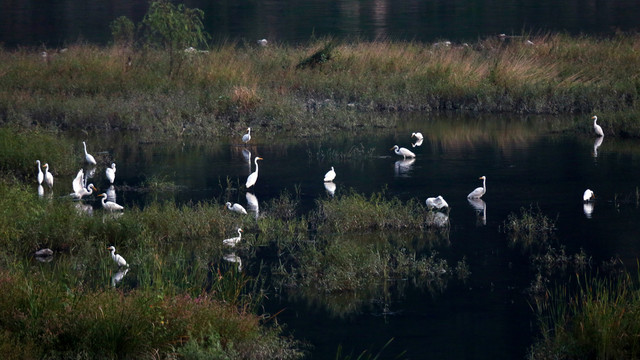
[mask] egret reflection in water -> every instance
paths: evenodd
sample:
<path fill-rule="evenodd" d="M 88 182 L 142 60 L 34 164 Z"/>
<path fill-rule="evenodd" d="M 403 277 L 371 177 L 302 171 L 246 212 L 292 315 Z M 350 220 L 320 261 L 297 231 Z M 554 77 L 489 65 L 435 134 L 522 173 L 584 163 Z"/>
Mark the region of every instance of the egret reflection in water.
<path fill-rule="evenodd" d="M 93 214 L 93 206 L 89 205 L 90 204 L 85 204 L 81 202 L 78 202 L 74 204 L 78 214 L 92 216 Z"/>
<path fill-rule="evenodd" d="M 257 219 L 259 212 L 259 205 L 257 197 L 252 193 L 248 192 L 245 195 L 247 202 L 247 206 L 249 211 L 254 212 Z"/>
<path fill-rule="evenodd" d="M 44 187 L 40 184 L 39 186 L 38 184 L 38 188 L 37 190 L 38 194 L 40 197 L 44 196 Z"/>
<path fill-rule="evenodd" d="M 422 145 L 424 140 L 421 138 L 419 139 L 417 139 L 413 144 L 412 142 L 412 147 L 418 147 Z"/>
<path fill-rule="evenodd" d="M 486 225 L 486 221 L 487 217 L 486 213 L 487 207 L 485 201 L 481 199 L 477 198 L 468 198 L 467 200 L 476 213 L 477 219 L 477 225 L 482 224 L 482 225 Z"/>
<path fill-rule="evenodd" d="M 415 162 L 415 158 L 407 158 L 409 159 L 397 160 L 395 163 L 394 169 L 394 173 L 395 177 L 409 177 L 409 173 L 412 171 L 413 165 Z"/>
<path fill-rule="evenodd" d="M 602 145 L 604 138 L 605 137 L 596 137 L 595 141 L 594 139 L 593 150 L 593 157 L 596 158 L 597 158 L 598 154 L 598 148 Z"/>
<path fill-rule="evenodd" d="M 587 219 L 591 219 L 592 218 L 592 214 L 594 210 L 594 202 L 584 202 L 583 205 L 583 211 Z"/>
<path fill-rule="evenodd" d="M 114 185 L 110 185 L 110 187 L 106 190 L 107 200 L 108 201 L 116 203 L 116 193 Z"/>
<path fill-rule="evenodd" d="M 330 196 L 332 197 L 336 194 L 335 193 L 337 187 L 335 183 L 331 182 L 323 182 L 325 189 Z"/>
<path fill-rule="evenodd" d="M 128 267 L 123 267 L 125 268 L 122 268 L 112 276 L 111 281 L 112 286 L 115 287 L 118 283 L 122 281 L 125 275 L 128 273 L 129 269 Z"/>
<path fill-rule="evenodd" d="M 224 260 L 230 262 L 236 263 L 238 266 L 238 271 L 241 271 L 242 269 L 242 261 L 240 257 L 238 256 L 233 252 L 232 253 L 226 254 L 223 257 Z"/>

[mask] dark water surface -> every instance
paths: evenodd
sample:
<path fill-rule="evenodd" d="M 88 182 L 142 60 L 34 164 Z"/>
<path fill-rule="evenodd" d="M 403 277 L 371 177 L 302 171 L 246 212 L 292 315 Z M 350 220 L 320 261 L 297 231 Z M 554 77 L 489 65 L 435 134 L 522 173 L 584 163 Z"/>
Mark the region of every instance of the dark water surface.
<path fill-rule="evenodd" d="M 420 252 L 428 253 L 434 249 L 453 266 L 464 258 L 472 274 L 465 280 L 453 278 L 444 284 L 428 284 L 400 279 L 388 280 L 383 289 L 344 294 L 319 294 L 312 289 L 276 289 L 266 302 L 266 310 L 272 314 L 284 309 L 277 317 L 295 337 L 312 343 L 313 359 L 334 358 L 338 345 L 342 344 L 345 354 L 369 349 L 374 352 L 390 339 L 395 339 L 382 355 L 392 357 L 404 351 L 407 358 L 462 359 L 522 359 L 534 340 L 537 329 L 527 290 L 536 276 L 527 251 L 511 246 L 500 228 L 509 215 L 534 205 L 550 218 L 557 219 L 556 247 L 563 246 L 568 256 L 582 250 L 591 258 L 594 268 L 617 255 L 632 269 L 640 252 L 640 209 L 637 202 L 640 168 L 640 142 L 605 137 L 595 151 L 596 138 L 590 135 L 563 135 L 552 132 L 563 119 L 536 117 L 531 118 L 440 116 L 417 116 L 391 130 L 336 134 L 322 138 L 267 138 L 256 128 L 249 147 L 241 146 L 240 135 L 205 143 L 176 142 L 156 144 L 140 143 L 126 136 L 95 136 L 88 139 L 89 151 L 106 163 L 98 168 L 95 179 L 97 186 L 104 187 L 104 166 L 113 159 L 117 164 L 116 188 L 119 204 L 143 207 L 148 201 L 156 199 L 172 200 L 181 203 L 204 201 L 236 201 L 246 206 L 245 190 L 225 191 L 228 180 L 237 190 L 251 170 L 242 150 L 262 157 L 259 179 L 253 191 L 261 205 L 285 191 L 300 194 L 303 209 L 312 209 L 315 199 L 329 197 L 322 181 L 324 173 L 334 166 L 337 173 L 335 197 L 352 190 L 368 195 L 382 190 L 404 201 L 442 195 L 450 205 L 448 236 Z M 466 194 L 481 184 L 481 175 L 487 176 L 487 193 L 483 198 L 484 211 L 477 211 L 466 198 Z M 140 183 L 151 180 L 175 183 L 177 191 L 141 192 L 134 190 Z M 417 155 L 415 161 L 402 162 L 389 148 L 395 144 L 411 148 Z M 597 194 L 593 211 L 586 214 L 581 195 L 588 187 Z M 420 130 L 426 138 L 420 147 L 411 147 L 410 134 Z M 62 194 L 71 190 L 71 179 L 58 178 L 56 191 Z M 341 160 L 335 154 L 353 153 L 358 148 L 363 155 Z M 376 234 L 364 234 L 362 241 L 372 241 Z M 242 263 L 248 272 L 259 264 Z M 558 275 L 566 281 L 570 272 Z M 77 151 L 83 151 L 80 138 Z"/>
<path fill-rule="evenodd" d="M 211 1 L 193 0 L 184 2 L 187 6 L 203 9 L 205 26 L 215 39 L 247 40 L 252 43 L 263 38 L 278 42 L 295 43 L 306 41 L 313 36 L 355 37 L 366 39 L 414 40 L 428 42 L 446 39 L 457 42 L 474 40 L 502 33 L 519 35 L 524 32 L 540 33 L 549 31 L 591 34 L 611 34 L 617 31 L 637 31 L 640 14 L 640 2 L 632 0 L 588 1 L 546 1 L 527 0 L 523 1 L 451 0 L 424 1 L 416 0 L 401 1 L 379 0 L 316 0 L 302 1 L 280 0 L 253 1 L 249 0 L 227 1 Z M 60 47 L 80 40 L 95 43 L 105 43 L 111 40 L 109 24 L 119 16 L 126 16 L 138 23 L 148 9 L 148 0 L 86 2 L 77 0 L 23 1 L 0 0 L 0 42 L 7 46 L 33 46 Z"/>

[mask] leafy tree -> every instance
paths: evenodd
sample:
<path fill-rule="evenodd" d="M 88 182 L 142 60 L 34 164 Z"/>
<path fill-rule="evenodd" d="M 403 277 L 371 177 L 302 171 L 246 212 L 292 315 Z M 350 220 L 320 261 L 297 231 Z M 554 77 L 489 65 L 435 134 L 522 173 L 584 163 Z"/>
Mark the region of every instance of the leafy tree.
<path fill-rule="evenodd" d="M 121 16 L 116 19 L 110 24 L 111 33 L 115 44 L 121 44 L 119 45 L 129 46 L 133 43 L 135 32 L 135 25 L 130 19 L 125 16 Z"/>
<path fill-rule="evenodd" d="M 178 72 L 185 55 L 184 49 L 201 45 L 205 46 L 209 35 L 204 29 L 202 20 L 204 16 L 204 12 L 198 8 L 192 9 L 188 8 L 183 4 L 175 5 L 166 0 L 161 0 L 152 2 L 148 11 L 145 15 L 142 21 L 145 37 L 145 44 L 161 48 L 168 52 L 170 57 L 169 73 Z"/>

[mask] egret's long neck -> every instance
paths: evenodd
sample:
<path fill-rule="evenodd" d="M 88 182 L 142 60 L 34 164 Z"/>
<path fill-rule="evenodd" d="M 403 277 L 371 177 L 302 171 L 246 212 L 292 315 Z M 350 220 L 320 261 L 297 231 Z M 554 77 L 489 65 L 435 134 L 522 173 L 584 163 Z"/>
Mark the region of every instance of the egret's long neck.
<path fill-rule="evenodd" d="M 241 238 L 241 235 L 242 233 L 240 229 L 237 231 L 239 236 L 237 237 L 240 238 Z"/>
<path fill-rule="evenodd" d="M 41 164 L 39 160 L 37 161 L 38 169 L 41 173 Z"/>
<path fill-rule="evenodd" d="M 83 144 L 85 154 L 87 154 L 86 144 L 84 141 Z"/>
<path fill-rule="evenodd" d="M 258 160 L 257 157 L 255 161 L 254 161 L 256 168 L 255 172 L 258 173 Z"/>
<path fill-rule="evenodd" d="M 598 124 L 595 123 L 597 122 L 597 118 L 595 118 L 594 121 L 594 126 Z"/>
<path fill-rule="evenodd" d="M 486 191 L 486 178 L 484 178 L 483 181 L 483 187 L 485 193 Z"/>

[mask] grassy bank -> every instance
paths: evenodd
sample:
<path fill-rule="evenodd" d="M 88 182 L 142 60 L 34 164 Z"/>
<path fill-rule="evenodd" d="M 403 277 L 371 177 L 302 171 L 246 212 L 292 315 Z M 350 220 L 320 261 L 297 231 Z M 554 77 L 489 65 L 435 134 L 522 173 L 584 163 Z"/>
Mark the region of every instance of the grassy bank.
<path fill-rule="evenodd" d="M 44 59 L 37 50 L 0 51 L 0 120 L 28 128 L 36 124 L 63 129 L 101 130 L 128 129 L 170 136 L 212 136 L 240 132 L 249 125 L 273 132 L 294 130 L 304 135 L 363 126 L 394 126 L 387 117 L 388 112 L 452 110 L 551 114 L 574 113 L 585 119 L 584 125 L 577 125 L 576 131 L 590 131 L 588 120 L 593 113 L 599 114 L 607 135 L 640 136 L 637 120 L 640 83 L 640 35 L 626 35 L 605 39 L 554 34 L 531 38 L 534 46 L 515 39 L 486 39 L 473 44 L 448 46 L 400 42 L 371 42 L 339 43 L 321 39 L 300 47 L 271 44 L 266 47 L 243 46 L 233 43 L 218 44 L 205 53 L 186 54 L 180 70 L 168 76 L 168 54 L 159 51 L 74 44 L 64 52 L 52 52 Z M 323 54 L 320 62 L 311 61 L 318 52 Z"/>

